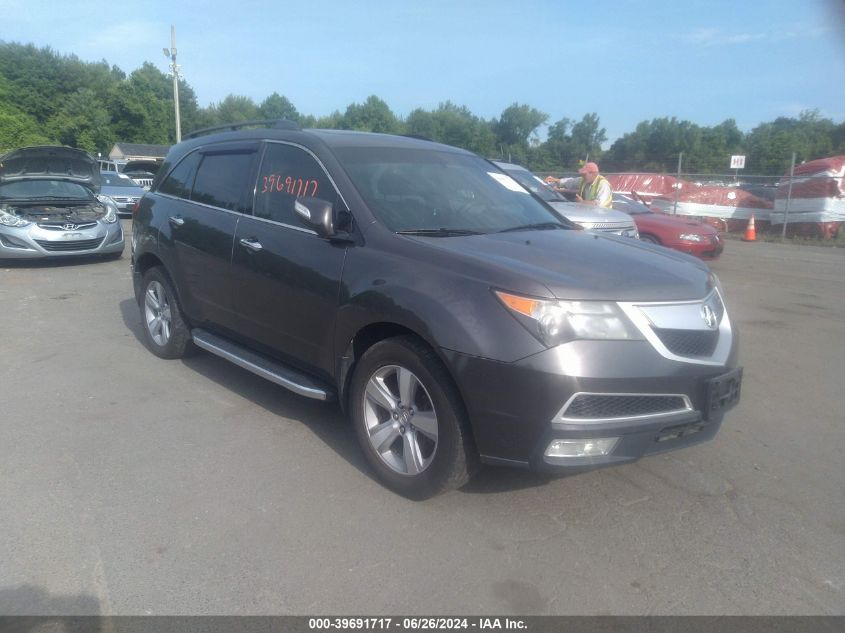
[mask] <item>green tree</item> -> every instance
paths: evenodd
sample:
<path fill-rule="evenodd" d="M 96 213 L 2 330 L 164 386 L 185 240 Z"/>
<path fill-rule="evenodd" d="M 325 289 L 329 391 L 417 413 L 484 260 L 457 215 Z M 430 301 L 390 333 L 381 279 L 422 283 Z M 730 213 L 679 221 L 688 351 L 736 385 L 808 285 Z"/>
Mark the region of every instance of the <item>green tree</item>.
<path fill-rule="evenodd" d="M 116 140 L 110 128 L 110 121 L 108 113 L 101 101 L 92 90 L 83 88 L 68 97 L 62 109 L 48 122 L 47 127 L 51 136 L 57 139 L 62 144 L 83 149 L 93 154 L 98 152 L 107 153 Z"/>
<path fill-rule="evenodd" d="M 259 107 L 259 116 L 263 119 L 283 119 L 295 122 L 299 122 L 301 118 L 300 114 L 291 102 L 285 97 L 275 92 L 263 100 Z"/>
<path fill-rule="evenodd" d="M 258 108 L 254 102 L 250 97 L 229 94 L 216 107 L 217 118 L 220 124 L 233 123 L 256 120 L 260 118 Z"/>
<path fill-rule="evenodd" d="M 571 135 L 571 143 L 572 151 L 576 159 L 581 160 L 589 160 L 598 161 L 601 157 L 602 151 L 601 146 L 607 139 L 605 128 L 601 127 L 599 118 L 596 113 L 590 113 L 584 115 L 580 122 L 573 124 Z"/>
<path fill-rule="evenodd" d="M 354 103 L 349 105 L 340 122 L 340 127 L 345 129 L 397 134 L 403 132 L 403 124 L 390 109 L 386 103 L 375 95 L 371 95 L 363 104 Z"/>
<path fill-rule="evenodd" d="M 756 127 L 749 133 L 747 141 L 748 153 L 747 168 L 761 173 L 774 174 L 784 174 L 789 168 L 792 153 L 796 152 L 797 163 L 833 155 L 837 128 L 832 120 L 820 116 L 818 110 L 802 111 L 798 119 L 785 117 L 780 117 L 771 122 L 764 123 Z"/>
<path fill-rule="evenodd" d="M 495 152 L 495 136 L 489 123 L 471 113 L 466 106 L 458 106 L 448 101 L 440 104 L 435 111 L 427 111 L 419 108 L 411 112 L 405 123 L 409 134 L 466 149 L 484 156 L 493 156 Z"/>
<path fill-rule="evenodd" d="M 529 144 L 529 137 L 535 134 L 536 130 L 548 120 L 548 115 L 527 105 L 514 103 L 503 111 L 499 119 L 493 124 L 497 142 L 506 146 L 516 146 L 527 148 Z"/>

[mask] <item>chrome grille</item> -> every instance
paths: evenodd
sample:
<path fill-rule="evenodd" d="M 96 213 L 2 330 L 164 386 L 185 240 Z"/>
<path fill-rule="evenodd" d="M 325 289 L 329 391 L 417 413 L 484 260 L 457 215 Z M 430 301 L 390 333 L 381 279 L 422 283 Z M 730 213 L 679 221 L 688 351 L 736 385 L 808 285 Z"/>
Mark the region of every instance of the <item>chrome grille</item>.
<path fill-rule="evenodd" d="M 646 394 L 599 394 L 581 393 L 575 395 L 564 408 L 561 414 L 563 418 L 579 421 L 602 419 L 621 419 L 672 413 L 689 410 L 690 406 L 687 399 L 682 395 Z"/>
<path fill-rule="evenodd" d="M 70 231 L 68 230 L 76 231 L 91 228 L 96 226 L 97 222 L 89 222 L 74 224 L 72 228 L 65 228 L 66 224 L 71 224 L 73 223 L 60 223 L 62 224 L 42 223 L 38 224 L 39 228 L 55 231 Z"/>
<path fill-rule="evenodd" d="M 594 230 L 611 232 L 634 229 L 634 225 L 629 223 L 619 222 L 598 222 L 594 223 L 584 223 L 589 226 L 589 230 Z"/>
<path fill-rule="evenodd" d="M 33 240 L 46 251 L 55 252 L 73 252 L 91 250 L 95 249 L 102 243 L 104 238 L 100 238 L 85 240 L 54 241 L 46 240 Z"/>

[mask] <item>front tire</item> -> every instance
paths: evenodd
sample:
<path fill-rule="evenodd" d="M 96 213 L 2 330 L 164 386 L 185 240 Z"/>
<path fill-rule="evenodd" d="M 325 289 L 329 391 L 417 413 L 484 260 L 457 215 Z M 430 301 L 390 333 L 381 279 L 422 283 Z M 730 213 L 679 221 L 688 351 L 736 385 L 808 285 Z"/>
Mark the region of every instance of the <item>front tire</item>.
<path fill-rule="evenodd" d="M 478 462 L 462 401 L 448 372 L 432 350 L 413 337 L 404 336 L 384 340 L 372 346 L 360 359 L 353 375 L 350 391 L 350 412 L 356 434 L 367 461 L 382 483 L 399 494 L 414 499 L 424 499 L 464 485 L 476 471 Z"/>
<path fill-rule="evenodd" d="M 655 237 L 649 234 L 642 234 L 641 232 L 639 239 L 644 242 L 657 245 L 661 245 L 661 242 Z"/>
<path fill-rule="evenodd" d="M 144 336 L 148 347 L 155 355 L 165 359 L 175 359 L 183 357 L 190 350 L 192 343 L 190 330 L 184 320 L 171 282 L 162 268 L 154 267 L 143 274 L 141 288 L 140 311 Z"/>

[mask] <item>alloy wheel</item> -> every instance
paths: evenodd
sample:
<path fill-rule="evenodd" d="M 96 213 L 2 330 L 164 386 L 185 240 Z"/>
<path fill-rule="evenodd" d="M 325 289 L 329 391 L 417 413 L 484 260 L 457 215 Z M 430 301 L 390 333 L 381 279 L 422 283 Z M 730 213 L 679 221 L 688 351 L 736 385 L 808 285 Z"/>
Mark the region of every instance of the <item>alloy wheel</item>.
<path fill-rule="evenodd" d="M 166 291 L 160 282 L 154 280 L 147 287 L 144 300 L 144 311 L 147 330 L 155 344 L 162 347 L 166 346 L 171 336 L 171 311 Z"/>
<path fill-rule="evenodd" d="M 388 365 L 380 368 L 370 377 L 363 395 L 363 407 L 367 436 L 372 447 L 383 463 L 396 473 L 411 476 L 418 475 L 428 468 L 434 459 L 438 441 L 438 420 L 431 397 L 418 377 L 407 368 L 397 365 Z"/>

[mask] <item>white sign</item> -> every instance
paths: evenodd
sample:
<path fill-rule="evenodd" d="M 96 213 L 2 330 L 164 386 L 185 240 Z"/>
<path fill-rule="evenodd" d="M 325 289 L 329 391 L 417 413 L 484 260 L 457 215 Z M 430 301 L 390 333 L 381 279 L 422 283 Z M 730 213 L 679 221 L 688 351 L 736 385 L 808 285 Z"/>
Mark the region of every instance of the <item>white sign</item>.
<path fill-rule="evenodd" d="M 745 165 L 745 155 L 731 155 L 730 166 L 731 169 L 743 169 Z"/>

